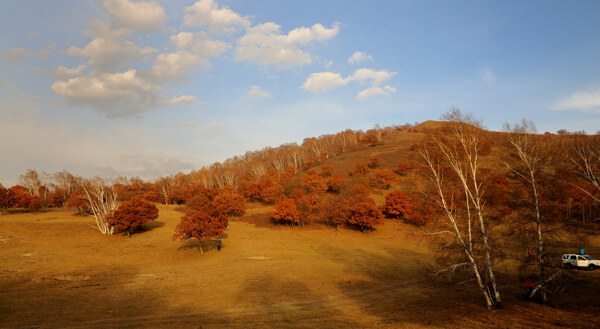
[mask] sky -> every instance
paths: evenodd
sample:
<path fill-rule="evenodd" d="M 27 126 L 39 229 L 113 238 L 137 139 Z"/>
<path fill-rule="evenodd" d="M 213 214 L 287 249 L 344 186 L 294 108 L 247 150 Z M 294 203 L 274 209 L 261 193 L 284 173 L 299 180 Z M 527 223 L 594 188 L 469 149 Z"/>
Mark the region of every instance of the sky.
<path fill-rule="evenodd" d="M 476 115 L 490 130 L 501 130 L 503 123 L 532 119 L 541 133 L 565 129 L 593 134 L 600 130 L 600 1 L 376 1 L 176 0 L 154 1 L 112 0 L 8 0 L 0 2 L 0 182 L 7 187 L 18 183 L 18 176 L 29 169 L 52 173 L 65 170 L 80 176 L 135 176 L 148 179 L 185 172 L 255 150 L 340 131 L 434 120 L 454 106 Z"/>

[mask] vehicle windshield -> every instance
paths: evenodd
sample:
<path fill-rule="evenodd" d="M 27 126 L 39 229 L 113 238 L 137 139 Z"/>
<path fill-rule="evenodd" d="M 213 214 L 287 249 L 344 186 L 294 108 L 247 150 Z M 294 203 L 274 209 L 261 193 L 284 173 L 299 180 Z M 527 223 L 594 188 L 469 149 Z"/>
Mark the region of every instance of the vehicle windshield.
<path fill-rule="evenodd" d="M 587 255 L 584 255 L 582 256 L 588 260 L 595 260 L 595 258 L 591 256 Z"/>

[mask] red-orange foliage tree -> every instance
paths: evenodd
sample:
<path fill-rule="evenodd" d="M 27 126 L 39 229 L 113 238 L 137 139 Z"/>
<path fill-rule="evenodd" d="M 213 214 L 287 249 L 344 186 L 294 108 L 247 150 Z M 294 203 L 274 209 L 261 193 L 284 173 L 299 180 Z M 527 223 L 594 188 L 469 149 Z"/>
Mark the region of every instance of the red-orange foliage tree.
<path fill-rule="evenodd" d="M 284 200 L 274 205 L 274 210 L 272 216 L 276 222 L 280 222 L 285 223 L 291 225 L 295 225 L 300 223 L 300 213 L 297 209 L 295 201 L 292 199 L 284 199 Z"/>
<path fill-rule="evenodd" d="M 326 182 L 322 177 L 315 174 L 309 174 L 303 178 L 303 187 L 310 193 L 315 193 L 320 194 L 324 193 L 327 189 L 327 184 Z"/>
<path fill-rule="evenodd" d="M 354 175 L 364 176 L 364 175 L 368 174 L 369 170 L 366 165 L 358 163 L 356 163 L 353 171 Z"/>
<path fill-rule="evenodd" d="M 144 223 L 158 218 L 158 209 L 154 203 L 138 197 L 134 197 L 130 200 L 122 203 L 112 215 L 108 217 L 109 225 L 113 226 L 116 230 L 125 230 L 129 237 L 132 233 L 139 230 Z"/>
<path fill-rule="evenodd" d="M 358 226 L 362 232 L 369 232 L 376 224 L 383 224 L 382 215 L 375 203 L 371 198 L 352 198 L 349 209 L 350 215 L 348 219 L 348 223 L 352 225 Z"/>
<path fill-rule="evenodd" d="M 159 200 L 159 195 L 156 191 L 152 190 L 150 191 L 149 191 L 145 194 L 144 194 L 143 198 L 148 201 L 153 202 L 158 202 Z"/>
<path fill-rule="evenodd" d="M 85 196 L 81 190 L 77 191 L 71 195 L 67 201 L 66 206 L 70 208 L 77 208 L 79 216 L 80 215 L 85 215 L 90 213 L 89 204 L 89 203 Z"/>
<path fill-rule="evenodd" d="M 377 157 L 373 156 L 369 158 L 367 165 L 370 168 L 377 168 L 379 165 L 379 161 Z"/>
<path fill-rule="evenodd" d="M 320 167 L 321 172 L 320 173 L 319 175 L 324 178 L 326 178 L 332 176 L 334 172 L 334 167 L 330 165 L 326 164 L 322 164 Z"/>
<path fill-rule="evenodd" d="M 215 196 L 211 204 L 213 210 L 213 214 L 219 217 L 226 217 L 234 215 L 241 214 L 245 211 L 247 206 L 244 197 L 236 192 L 224 189 L 222 192 Z"/>
<path fill-rule="evenodd" d="M 376 188 L 381 189 L 387 189 L 398 180 L 398 178 L 396 174 L 391 170 L 387 169 L 381 169 L 380 171 L 379 169 L 372 180 L 371 185 Z"/>
<path fill-rule="evenodd" d="M 405 193 L 398 191 L 391 191 L 385 198 L 385 203 L 382 208 L 382 213 L 388 217 L 399 219 L 411 217 L 413 216 L 413 211 L 415 207 L 413 200 Z"/>
<path fill-rule="evenodd" d="M 327 191 L 338 193 L 342 191 L 345 188 L 346 184 L 346 179 L 343 175 L 336 174 L 332 176 L 327 178 L 326 181 L 327 187 Z"/>
<path fill-rule="evenodd" d="M 414 169 L 415 165 L 413 161 L 406 161 L 399 163 L 397 169 L 396 167 L 395 173 L 401 176 L 403 176 L 407 175 L 410 171 Z"/>
<path fill-rule="evenodd" d="M 345 224 L 350 216 L 350 205 L 348 201 L 344 196 L 340 195 L 333 195 L 329 194 L 324 196 L 321 200 L 320 209 L 322 218 L 323 218 L 328 226 L 336 228 L 336 229 L 341 225 Z"/>
<path fill-rule="evenodd" d="M 6 210 L 10 205 L 8 191 L 8 189 L 4 188 L 0 183 L 0 212 L 4 215 Z"/>
<path fill-rule="evenodd" d="M 320 196 L 315 193 L 307 193 L 295 199 L 296 207 L 300 214 L 300 220 L 299 225 L 303 226 L 307 223 L 317 219 L 319 212 L 319 206 Z"/>
<path fill-rule="evenodd" d="M 29 211 L 38 212 L 42 210 L 44 206 L 43 203 L 43 201 L 40 196 L 36 195 L 31 197 L 30 196 L 30 200 L 28 206 L 26 207 L 28 212 Z"/>
<path fill-rule="evenodd" d="M 204 212 L 197 212 L 191 215 L 184 215 L 181 219 L 180 223 L 176 226 L 174 235 L 172 237 L 173 240 L 177 239 L 184 240 L 195 238 L 199 241 L 199 248 L 202 255 L 203 253 L 202 243 L 212 238 L 217 237 L 222 235 L 226 227 L 222 221 Z"/>

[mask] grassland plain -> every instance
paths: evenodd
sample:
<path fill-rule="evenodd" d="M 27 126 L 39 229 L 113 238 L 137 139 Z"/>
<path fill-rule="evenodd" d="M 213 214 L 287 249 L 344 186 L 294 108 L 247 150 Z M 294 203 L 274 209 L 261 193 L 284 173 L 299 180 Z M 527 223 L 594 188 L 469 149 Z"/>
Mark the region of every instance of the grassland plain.
<path fill-rule="evenodd" d="M 553 297 L 554 306 L 543 306 L 524 300 L 521 283 L 511 279 L 511 269 L 499 269 L 503 279 L 504 309 L 488 312 L 473 286 L 436 284 L 430 280 L 434 257 L 426 239 L 417 228 L 394 221 L 388 221 L 369 234 L 348 230 L 275 226 L 267 223 L 272 208 L 252 203 L 245 215 L 232 221 L 220 253 L 211 242 L 205 244 L 205 254 L 201 256 L 194 241 L 172 241 L 171 235 L 182 214 L 175 206 L 159 205 L 160 215 L 157 221 L 146 226 L 146 230 L 129 238 L 122 235 L 105 236 L 88 226 L 90 220 L 67 211 L 52 211 L 36 214 L 15 214 L 0 216 L 0 328 L 223 328 L 228 327 L 285 328 L 363 328 L 465 328 L 597 327 L 600 320 L 599 271 L 571 271 L 568 276 L 578 284 L 572 286 L 568 294 Z M 600 241 L 596 239 L 591 242 L 596 248 Z"/>

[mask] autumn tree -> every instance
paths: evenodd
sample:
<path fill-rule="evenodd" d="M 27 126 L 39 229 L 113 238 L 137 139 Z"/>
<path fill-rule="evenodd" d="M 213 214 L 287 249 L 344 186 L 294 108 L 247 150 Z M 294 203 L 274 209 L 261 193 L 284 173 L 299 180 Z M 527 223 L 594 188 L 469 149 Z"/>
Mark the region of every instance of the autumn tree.
<path fill-rule="evenodd" d="M 119 206 L 118 195 L 114 185 L 110 185 L 104 180 L 98 177 L 86 181 L 81 185 L 90 210 L 94 217 L 95 223 L 95 227 L 103 234 L 113 234 L 115 228 L 109 222 L 109 217 L 116 211 Z"/>
<path fill-rule="evenodd" d="M 89 202 L 84 193 L 83 190 L 79 190 L 75 192 L 69 198 L 66 203 L 66 207 L 72 208 L 76 208 L 78 210 L 78 214 L 81 215 L 85 215 L 90 214 Z"/>
<path fill-rule="evenodd" d="M 347 223 L 347 220 L 350 216 L 350 204 L 348 200 L 345 196 L 338 194 L 329 194 L 321 197 L 319 209 L 320 211 L 320 216 L 324 219 L 327 226 L 337 228 L 343 224 Z"/>
<path fill-rule="evenodd" d="M 303 187 L 310 193 L 322 194 L 323 193 L 328 189 L 326 181 L 320 176 L 315 173 L 308 173 L 303 179 Z"/>
<path fill-rule="evenodd" d="M 299 225 L 303 226 L 309 222 L 316 220 L 318 218 L 319 214 L 320 195 L 313 193 L 302 193 L 299 195 L 297 195 L 295 201 L 297 210 L 299 211 Z"/>
<path fill-rule="evenodd" d="M 0 185 L 0 212 L 4 215 L 6 211 L 10 205 L 8 190 L 1 184 Z"/>
<path fill-rule="evenodd" d="M 334 174 L 333 176 L 329 177 L 326 179 L 327 189 L 328 192 L 338 193 L 342 191 L 346 186 L 346 181 L 347 183 L 346 177 L 343 176 L 338 174 Z"/>
<path fill-rule="evenodd" d="M 372 169 L 377 168 L 379 165 L 379 159 L 375 156 L 371 156 L 368 161 L 367 166 Z"/>
<path fill-rule="evenodd" d="M 398 191 L 391 191 L 385 198 L 385 203 L 382 208 L 382 213 L 388 217 L 399 219 L 408 218 L 414 216 L 414 209 L 415 207 L 414 202 L 406 193 Z"/>
<path fill-rule="evenodd" d="M 277 222 L 288 224 L 291 226 L 294 225 L 299 225 L 301 216 L 299 211 L 297 209 L 294 199 L 287 198 L 282 201 L 274 205 L 274 210 L 272 214 L 273 219 Z"/>
<path fill-rule="evenodd" d="M 347 221 L 350 225 L 354 225 L 360 228 L 361 231 L 365 233 L 370 231 L 376 224 L 383 224 L 382 215 L 372 198 L 365 198 L 359 195 L 352 198 L 349 207 L 349 216 Z"/>
<path fill-rule="evenodd" d="M 517 160 L 515 164 L 505 162 L 506 167 L 514 174 L 525 181 L 529 187 L 529 191 L 532 201 L 530 207 L 534 216 L 536 227 L 537 249 L 538 277 L 538 284 L 532 291 L 529 296 L 531 299 L 539 290 L 543 302 L 547 302 L 547 293 L 543 286 L 549 282 L 545 272 L 546 271 L 544 235 L 545 228 L 543 226 L 544 215 L 540 206 L 540 192 L 543 172 L 548 166 L 552 159 L 547 147 L 545 148 L 541 139 L 545 136 L 535 136 L 536 130 L 535 124 L 531 121 L 523 119 L 521 123 L 512 125 L 507 123 L 504 126 L 505 131 L 509 132 L 508 142 L 511 146 L 513 155 Z"/>
<path fill-rule="evenodd" d="M 26 188 L 30 196 L 36 195 L 40 195 L 40 188 L 43 186 L 38 173 L 36 171 L 28 168 L 25 174 L 19 176 L 19 180 L 22 185 Z"/>
<path fill-rule="evenodd" d="M 587 194 L 597 202 L 600 203 L 600 137 L 595 136 L 589 141 L 583 142 L 571 146 L 568 153 L 566 154 L 567 158 L 574 167 L 577 174 L 591 185 L 592 189 L 579 188 L 577 184 L 572 184 L 577 187 L 583 192 Z"/>
<path fill-rule="evenodd" d="M 224 217 L 226 220 L 229 216 L 242 214 L 246 209 L 247 206 L 244 197 L 232 189 L 228 189 L 224 188 L 214 197 L 211 203 L 211 207 L 212 209 L 211 214 L 216 217 Z M 225 222 L 226 227 L 228 222 Z"/>
<path fill-rule="evenodd" d="M 404 162 L 400 162 L 394 172 L 400 176 L 406 176 L 410 171 L 414 169 L 415 165 L 416 164 L 412 161 L 402 161 Z"/>
<path fill-rule="evenodd" d="M 354 175 L 363 176 L 368 174 L 369 170 L 367 166 L 363 164 L 357 163 L 356 162 L 353 172 Z"/>
<path fill-rule="evenodd" d="M 391 170 L 387 169 L 381 169 L 376 172 L 375 177 L 372 178 L 371 185 L 376 188 L 381 189 L 387 189 L 398 180 L 398 178 L 396 174 Z"/>
<path fill-rule="evenodd" d="M 431 146 L 417 148 L 426 169 L 425 175 L 430 179 L 434 192 L 429 196 L 445 213 L 449 230 L 436 233 L 447 233 L 454 237 L 464 255 L 464 261 L 449 266 L 446 270 L 452 270 L 462 266 L 470 266 L 488 308 L 501 307 L 501 298 L 496 281 L 493 255 L 488 230 L 488 220 L 484 211 L 485 204 L 482 171 L 480 159 L 481 154 L 480 149 L 482 141 L 482 123 L 470 114 L 464 114 L 458 109 L 454 108 L 441 117 L 446 122 L 443 134 L 434 137 Z M 464 197 L 464 203 L 455 203 L 453 199 L 454 195 L 453 191 L 461 193 Z M 454 175 L 456 179 L 445 179 L 446 168 Z M 473 234 L 474 225 L 479 226 L 479 234 Z M 480 244 L 482 248 L 474 248 L 475 243 Z M 480 266 L 484 267 L 483 271 Z"/>
<path fill-rule="evenodd" d="M 180 223 L 176 226 L 174 235 L 172 237 L 173 240 L 179 239 L 184 240 L 194 238 L 198 240 L 201 253 L 203 256 L 203 250 L 202 246 L 203 242 L 207 241 L 213 238 L 223 235 L 226 228 L 225 224 L 217 218 L 203 212 L 197 212 L 191 215 L 185 215 L 181 218 Z"/>
<path fill-rule="evenodd" d="M 109 224 L 111 226 L 116 230 L 125 230 L 129 237 L 132 233 L 140 230 L 141 226 L 147 222 L 154 220 L 158 217 L 158 209 L 154 203 L 139 197 L 134 197 L 130 200 L 122 203 L 114 213 L 108 216 Z"/>

